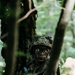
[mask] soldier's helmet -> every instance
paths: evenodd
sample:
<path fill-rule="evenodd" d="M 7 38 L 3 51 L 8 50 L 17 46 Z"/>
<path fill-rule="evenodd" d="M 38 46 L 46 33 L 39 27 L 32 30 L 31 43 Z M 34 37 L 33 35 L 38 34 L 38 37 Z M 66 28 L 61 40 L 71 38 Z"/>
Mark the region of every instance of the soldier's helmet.
<path fill-rule="evenodd" d="M 32 53 L 34 49 L 38 46 L 46 46 L 46 47 L 51 49 L 52 47 L 52 37 L 50 36 L 34 36 L 32 43 L 31 50 Z"/>

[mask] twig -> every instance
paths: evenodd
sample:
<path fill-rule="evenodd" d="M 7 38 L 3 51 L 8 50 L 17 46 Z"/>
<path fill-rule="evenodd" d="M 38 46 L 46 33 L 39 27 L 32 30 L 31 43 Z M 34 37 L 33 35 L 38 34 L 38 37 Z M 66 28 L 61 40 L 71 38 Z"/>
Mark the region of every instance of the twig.
<path fill-rule="evenodd" d="M 33 9 L 32 8 L 32 4 L 31 0 L 27 0 L 29 1 L 29 10 Z"/>
<path fill-rule="evenodd" d="M 49 3 L 49 0 L 47 0 L 47 1 L 42 3 L 41 5 L 35 8 L 34 8 L 27 12 L 27 14 L 26 14 L 21 18 L 16 22 L 19 23 L 25 19 L 33 12 L 37 9 L 41 8 L 42 7 L 48 3 Z"/>

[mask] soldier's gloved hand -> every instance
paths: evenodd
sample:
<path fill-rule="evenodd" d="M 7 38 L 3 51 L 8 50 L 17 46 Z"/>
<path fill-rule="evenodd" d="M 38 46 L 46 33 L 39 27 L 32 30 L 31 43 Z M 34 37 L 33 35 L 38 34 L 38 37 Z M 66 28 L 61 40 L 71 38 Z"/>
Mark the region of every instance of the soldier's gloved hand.
<path fill-rule="evenodd" d="M 24 73 L 28 73 L 28 71 L 27 67 L 22 68 L 24 69 Z"/>

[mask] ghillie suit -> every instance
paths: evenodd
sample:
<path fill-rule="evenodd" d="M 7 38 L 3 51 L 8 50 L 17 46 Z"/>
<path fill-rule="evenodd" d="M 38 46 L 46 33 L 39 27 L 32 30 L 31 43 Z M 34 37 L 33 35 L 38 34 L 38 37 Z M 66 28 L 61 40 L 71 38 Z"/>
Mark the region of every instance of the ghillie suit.
<path fill-rule="evenodd" d="M 51 37 L 49 36 L 34 36 L 32 42 L 32 46 L 30 48 L 30 53 L 32 57 L 30 61 L 27 62 L 27 67 L 26 65 L 23 69 L 23 72 L 27 74 L 28 72 L 28 74 L 37 75 L 44 75 L 44 73 L 47 67 L 48 61 L 49 61 L 52 49 L 52 42 L 53 42 Z M 60 71 L 58 66 L 57 75 L 60 75 Z"/>
<path fill-rule="evenodd" d="M 32 46 L 30 48 L 30 53 L 32 57 L 31 60 L 30 59 L 27 63 L 27 67 L 26 65 L 23 69 L 23 72 L 26 73 L 34 75 L 43 75 L 45 70 L 47 66 L 48 61 L 50 57 L 50 55 L 49 55 L 51 52 L 52 45 L 52 41 L 51 37 L 39 36 L 34 36 L 32 42 Z"/>

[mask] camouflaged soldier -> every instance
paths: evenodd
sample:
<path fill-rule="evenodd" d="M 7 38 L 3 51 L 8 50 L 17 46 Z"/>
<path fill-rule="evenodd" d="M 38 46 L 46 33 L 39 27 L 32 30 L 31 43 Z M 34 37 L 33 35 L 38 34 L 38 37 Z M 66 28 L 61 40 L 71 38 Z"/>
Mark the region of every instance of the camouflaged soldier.
<path fill-rule="evenodd" d="M 32 42 L 32 46 L 31 47 L 30 52 L 32 56 L 32 60 L 28 63 L 27 62 L 27 66 L 25 69 L 26 71 L 26 68 L 27 68 L 28 72 L 28 73 L 32 73 L 34 75 L 43 75 L 44 72 L 47 66 L 48 58 L 49 60 L 50 56 L 49 54 L 51 53 L 52 44 L 52 40 L 51 37 L 45 37 L 39 36 L 41 37 L 34 37 Z"/>

